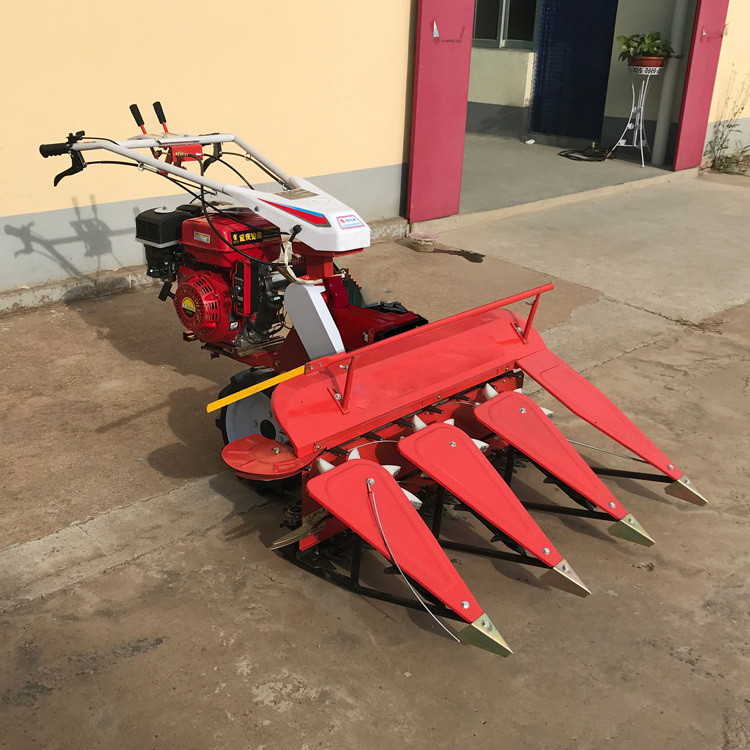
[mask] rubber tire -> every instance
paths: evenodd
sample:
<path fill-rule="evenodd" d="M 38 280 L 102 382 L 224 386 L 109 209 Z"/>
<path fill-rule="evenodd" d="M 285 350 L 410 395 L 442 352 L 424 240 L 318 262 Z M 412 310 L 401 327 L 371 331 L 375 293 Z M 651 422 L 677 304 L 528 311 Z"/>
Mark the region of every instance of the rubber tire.
<path fill-rule="evenodd" d="M 227 386 L 218 394 L 218 399 L 224 398 L 240 391 L 258 384 L 274 376 L 275 372 L 268 368 L 250 368 L 234 375 Z M 221 432 L 225 447 L 231 440 L 227 432 L 227 416 L 229 411 L 235 405 L 230 405 L 222 408 L 219 416 L 216 420 L 216 424 Z M 264 398 L 268 400 L 268 407 L 270 412 L 270 400 L 274 388 L 269 389 L 249 398 Z"/>
<path fill-rule="evenodd" d="M 244 389 L 260 383 L 276 375 L 274 371 L 269 368 L 250 368 L 234 375 L 227 386 L 219 393 L 217 398 L 223 398 Z M 281 479 L 269 481 L 247 480 L 260 494 L 265 495 L 271 493 L 278 494 L 293 490 L 299 487 L 301 480 L 301 475 Z M 215 422 L 221 433 L 224 446 L 231 442 L 227 434 L 227 412 L 231 406 L 223 408 Z M 252 397 L 260 396 L 268 399 L 270 408 L 270 401 L 273 391 L 273 387 Z M 288 443 L 287 439 L 279 442 Z"/>

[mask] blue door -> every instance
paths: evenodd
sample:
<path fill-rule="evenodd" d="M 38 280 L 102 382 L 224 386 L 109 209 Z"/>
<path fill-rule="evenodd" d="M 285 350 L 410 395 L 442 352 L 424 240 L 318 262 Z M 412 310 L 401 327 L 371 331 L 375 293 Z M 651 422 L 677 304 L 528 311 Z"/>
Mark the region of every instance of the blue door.
<path fill-rule="evenodd" d="M 600 140 L 604 115 L 618 0 L 542 0 L 537 33 L 537 58 L 530 117 L 531 130 L 539 133 L 579 138 L 595 141 Z"/>

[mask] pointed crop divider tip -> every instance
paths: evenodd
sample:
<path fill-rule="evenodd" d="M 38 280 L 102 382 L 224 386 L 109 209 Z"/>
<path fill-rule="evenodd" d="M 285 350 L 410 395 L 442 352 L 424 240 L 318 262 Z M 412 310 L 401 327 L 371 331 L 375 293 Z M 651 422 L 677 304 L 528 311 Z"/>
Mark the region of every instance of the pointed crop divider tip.
<path fill-rule="evenodd" d="M 483 614 L 457 634 L 462 643 L 483 649 L 504 657 L 513 653 L 504 639 L 487 615 Z"/>
<path fill-rule="evenodd" d="M 591 592 L 588 588 L 577 575 L 564 558 L 563 560 L 545 573 L 539 579 L 549 586 L 582 597 L 588 596 Z"/>
<path fill-rule="evenodd" d="M 632 514 L 628 514 L 611 526 L 609 527 L 608 531 L 610 535 L 648 547 L 653 545 L 655 541 L 645 530 Z"/>
<path fill-rule="evenodd" d="M 685 475 L 679 479 L 665 487 L 665 493 L 671 496 L 691 503 L 700 506 L 707 504 L 707 500 Z"/>

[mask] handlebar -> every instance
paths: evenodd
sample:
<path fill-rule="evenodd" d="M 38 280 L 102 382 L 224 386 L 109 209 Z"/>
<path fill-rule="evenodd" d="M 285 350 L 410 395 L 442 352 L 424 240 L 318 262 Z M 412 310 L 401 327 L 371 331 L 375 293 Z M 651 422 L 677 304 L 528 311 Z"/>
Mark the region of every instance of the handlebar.
<path fill-rule="evenodd" d="M 247 155 L 276 181 L 289 190 L 299 187 L 297 181 L 291 177 L 236 135 L 219 133 L 195 136 L 187 135 L 167 134 L 161 138 L 155 136 L 137 137 L 123 141 L 115 141 L 107 139 L 95 139 L 84 141 L 85 131 L 69 134 L 67 143 L 43 144 L 39 147 L 40 154 L 44 157 L 70 154 L 73 166 L 55 178 L 55 185 L 65 176 L 81 171 L 86 165 L 82 153 L 91 150 L 102 149 L 154 169 L 161 174 L 166 172 L 176 177 L 182 178 L 215 191 L 224 191 L 225 185 L 177 166 L 146 155 L 137 153 L 138 149 L 167 149 L 188 144 L 210 145 L 220 143 L 236 143 Z"/>
<path fill-rule="evenodd" d="M 69 150 L 69 143 L 53 143 L 51 144 L 41 144 L 39 147 L 39 151 L 42 157 L 46 158 L 50 156 L 57 156 L 66 154 Z"/>

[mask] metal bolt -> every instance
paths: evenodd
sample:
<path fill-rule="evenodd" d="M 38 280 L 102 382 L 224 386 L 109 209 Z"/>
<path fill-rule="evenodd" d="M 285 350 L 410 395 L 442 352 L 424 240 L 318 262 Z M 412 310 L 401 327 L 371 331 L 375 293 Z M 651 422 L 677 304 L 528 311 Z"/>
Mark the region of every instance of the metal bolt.
<path fill-rule="evenodd" d="M 568 566 L 565 564 L 564 563 L 561 567 L 561 568 L 563 571 L 567 571 L 568 570 Z"/>
<path fill-rule="evenodd" d="M 614 509 L 616 506 L 615 502 L 611 501 L 609 503 L 609 507 Z"/>
<path fill-rule="evenodd" d="M 456 443 L 454 441 L 450 441 L 449 444 L 450 447 L 456 447 Z"/>
<path fill-rule="evenodd" d="M 373 478 L 367 478 L 367 485 L 369 486 L 373 486 L 375 482 L 375 479 Z"/>
<path fill-rule="evenodd" d="M 684 478 L 684 483 L 687 484 L 685 485 L 690 484 L 690 480 L 688 478 Z"/>
<path fill-rule="evenodd" d="M 550 549 L 546 547 L 544 547 L 543 550 L 542 550 L 545 555 L 547 555 L 550 553 Z"/>
<path fill-rule="evenodd" d="M 319 444 L 315 444 L 315 450 L 319 450 L 321 449 L 321 445 Z"/>
<path fill-rule="evenodd" d="M 468 601 L 462 601 L 461 604 L 462 608 L 467 609 L 471 606 L 470 605 Z"/>
<path fill-rule="evenodd" d="M 490 621 L 488 620 L 484 620 L 482 623 L 483 627 L 488 630 L 491 630 L 492 626 Z"/>
<path fill-rule="evenodd" d="M 670 464 L 668 464 L 668 469 L 673 470 L 675 468 L 674 465 Z"/>
<path fill-rule="evenodd" d="M 634 525 L 635 519 L 631 517 L 628 522 L 632 525 L 633 523 Z"/>
<path fill-rule="evenodd" d="M 276 360 L 274 364 L 278 367 L 281 364 L 279 360 Z"/>
<path fill-rule="evenodd" d="M 336 400 L 340 400 L 342 399 L 342 395 L 340 393 L 336 392 L 335 394 L 334 392 L 334 397 Z"/>
<path fill-rule="evenodd" d="M 515 328 L 517 332 L 522 333 L 522 328 L 520 326 L 516 325 Z"/>
<path fill-rule="evenodd" d="M 277 454 L 281 453 L 280 452 L 280 448 L 278 447 L 273 447 L 272 449 L 272 453 Z"/>
<path fill-rule="evenodd" d="M 519 410 L 519 412 L 523 414 L 524 413 L 526 413 L 526 409 L 522 407 Z"/>

